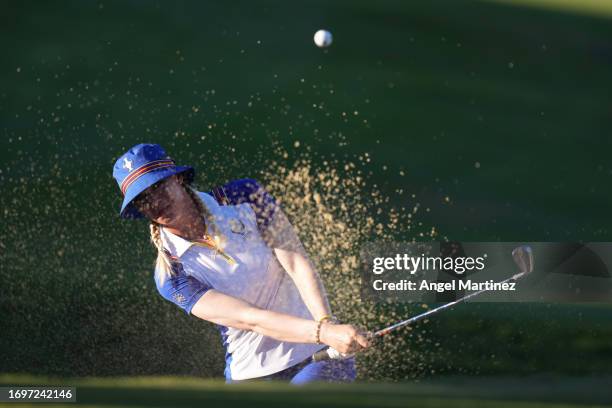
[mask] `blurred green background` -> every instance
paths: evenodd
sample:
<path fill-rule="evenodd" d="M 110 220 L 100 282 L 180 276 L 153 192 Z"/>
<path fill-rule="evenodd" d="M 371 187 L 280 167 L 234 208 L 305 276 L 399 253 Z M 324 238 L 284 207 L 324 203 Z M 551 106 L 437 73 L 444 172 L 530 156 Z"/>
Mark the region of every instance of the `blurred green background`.
<path fill-rule="evenodd" d="M 610 148 L 612 41 L 611 3 L 606 1 L 450 1 L 407 2 L 385 1 L 148 2 L 140 1 L 5 2 L 0 13 L 3 55 L 0 65 L 0 316 L 0 372 L 68 376 L 159 375 L 221 376 L 223 360 L 220 340 L 213 326 L 188 318 L 157 295 L 152 279 L 153 253 L 144 222 L 122 222 L 117 215 L 121 198 L 111 172 L 115 159 L 132 145 L 146 140 L 163 144 L 178 163 L 195 165 L 202 190 L 240 176 L 266 178 L 278 145 L 288 151 L 287 164 L 307 155 L 315 169 L 331 158 L 338 164 L 357 160 L 369 180 L 399 208 L 414 194 L 423 208 L 417 217 L 423 230 L 433 227 L 453 241 L 612 241 L 607 207 L 612 198 Z M 428 356 L 414 364 L 400 353 L 389 359 L 359 360 L 362 379 L 395 380 L 443 375 L 611 375 L 612 367 L 610 308 L 605 305 L 572 305 L 468 304 L 417 329 L 427 340 L 412 343 L 411 331 L 404 338 L 413 354 Z M 324 51 L 314 46 L 311 36 L 321 27 L 334 33 L 334 44 Z M 412 313 L 410 307 L 394 305 L 395 313 Z"/>

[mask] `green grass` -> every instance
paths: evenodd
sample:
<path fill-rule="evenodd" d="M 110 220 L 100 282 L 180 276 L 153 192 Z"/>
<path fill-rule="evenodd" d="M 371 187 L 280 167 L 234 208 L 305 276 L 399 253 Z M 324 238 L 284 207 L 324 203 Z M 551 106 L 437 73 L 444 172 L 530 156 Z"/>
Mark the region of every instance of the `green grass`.
<path fill-rule="evenodd" d="M 238 406 L 261 407 L 322 407 L 433 407 L 446 406 L 469 407 L 569 407 L 610 406 L 612 399 L 607 389 L 610 378 L 506 378 L 469 380 L 448 378 L 434 382 L 391 384 L 364 383 L 347 385 L 335 384 L 315 384 L 299 387 L 270 382 L 233 385 L 226 385 L 218 381 L 205 381 L 193 378 L 162 377 L 59 379 L 50 379 L 27 376 L 5 376 L 0 376 L 0 385 L 4 386 L 17 384 L 58 385 L 75 386 L 77 390 L 77 404 L 53 405 L 60 406 L 117 407 L 217 407 Z"/>

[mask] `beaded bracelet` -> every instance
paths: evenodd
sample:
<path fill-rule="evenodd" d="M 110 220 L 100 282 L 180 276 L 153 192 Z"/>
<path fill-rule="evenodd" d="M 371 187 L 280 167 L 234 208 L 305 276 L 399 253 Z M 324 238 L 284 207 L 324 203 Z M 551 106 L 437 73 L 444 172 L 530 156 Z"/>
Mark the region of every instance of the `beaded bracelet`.
<path fill-rule="evenodd" d="M 317 320 L 316 339 L 316 344 L 321 344 L 320 339 L 320 333 L 322 325 L 325 321 L 329 321 L 333 323 L 337 323 L 337 319 L 334 316 L 330 315 L 324 315 Z"/>
<path fill-rule="evenodd" d="M 322 325 L 324 321 L 324 319 L 320 319 L 317 321 L 316 336 L 316 344 L 322 344 L 320 340 L 320 334 Z"/>
<path fill-rule="evenodd" d="M 332 319 L 332 315 L 328 315 L 330 314 L 326 315 L 325 315 L 321 317 L 317 320 L 319 322 L 327 320 L 331 320 Z"/>

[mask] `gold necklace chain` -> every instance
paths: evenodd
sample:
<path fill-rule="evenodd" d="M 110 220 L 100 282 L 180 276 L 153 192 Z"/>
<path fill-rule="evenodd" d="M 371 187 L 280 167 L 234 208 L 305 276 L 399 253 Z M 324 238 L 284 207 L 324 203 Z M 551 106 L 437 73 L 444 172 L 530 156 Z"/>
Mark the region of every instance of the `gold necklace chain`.
<path fill-rule="evenodd" d="M 235 264 L 236 262 L 232 257 L 220 248 L 217 242 L 213 238 L 206 234 L 203 239 L 199 239 L 191 242 L 197 246 L 204 247 L 215 250 L 219 254 L 231 265 Z"/>

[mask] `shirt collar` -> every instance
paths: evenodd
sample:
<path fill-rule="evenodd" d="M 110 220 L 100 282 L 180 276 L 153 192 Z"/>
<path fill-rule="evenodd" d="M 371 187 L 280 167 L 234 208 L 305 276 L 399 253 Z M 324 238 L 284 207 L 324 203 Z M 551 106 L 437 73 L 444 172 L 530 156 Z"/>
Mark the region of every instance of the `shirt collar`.
<path fill-rule="evenodd" d="M 164 247 L 170 252 L 172 256 L 177 257 L 181 257 L 193 244 L 193 243 L 185 239 L 166 230 L 165 228 L 161 227 L 160 230 L 160 236 Z"/>
<path fill-rule="evenodd" d="M 165 248 L 175 257 L 181 257 L 194 243 L 172 233 L 161 226 L 160 231 L 160 237 Z M 220 207 L 214 198 L 208 194 L 203 192 L 198 192 L 199 196 L 204 202 L 206 206 L 213 216 L 216 216 Z"/>

